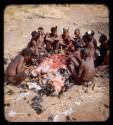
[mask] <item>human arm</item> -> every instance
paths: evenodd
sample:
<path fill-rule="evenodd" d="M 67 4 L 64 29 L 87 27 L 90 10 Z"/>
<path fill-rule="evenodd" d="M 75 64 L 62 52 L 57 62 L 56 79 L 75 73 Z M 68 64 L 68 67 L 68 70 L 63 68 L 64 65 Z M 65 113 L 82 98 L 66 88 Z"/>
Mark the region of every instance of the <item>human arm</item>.
<path fill-rule="evenodd" d="M 82 63 L 79 68 L 78 74 L 78 78 L 79 80 L 83 72 L 84 67 Z"/>
<path fill-rule="evenodd" d="M 34 40 L 33 39 L 32 43 L 35 48 L 37 47 L 36 41 Z"/>
<path fill-rule="evenodd" d="M 24 58 L 20 57 L 19 58 L 19 59 L 16 71 L 18 75 L 18 73 L 24 72 Z"/>
<path fill-rule="evenodd" d="M 48 33 L 47 33 L 45 37 L 45 38 L 46 41 L 50 41 L 51 43 L 55 41 L 51 38 L 50 37 Z"/>

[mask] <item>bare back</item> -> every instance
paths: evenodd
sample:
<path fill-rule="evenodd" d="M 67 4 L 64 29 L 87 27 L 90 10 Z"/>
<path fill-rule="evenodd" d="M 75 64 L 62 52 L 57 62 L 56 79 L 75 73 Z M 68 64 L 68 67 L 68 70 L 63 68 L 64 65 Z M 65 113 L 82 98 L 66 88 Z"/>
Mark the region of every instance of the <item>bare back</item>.
<path fill-rule="evenodd" d="M 75 57 L 79 60 L 80 63 L 81 61 L 80 50 L 78 50 L 74 52 L 73 55 Z"/>
<path fill-rule="evenodd" d="M 89 53 L 89 57 L 94 59 L 95 53 L 95 48 L 93 43 L 91 42 L 89 42 L 88 45 Z"/>
<path fill-rule="evenodd" d="M 11 62 L 8 66 L 7 71 L 7 76 L 15 76 L 18 72 L 20 70 L 20 72 L 22 68 L 24 64 L 24 57 L 21 55 L 17 55 Z M 21 67 L 21 68 L 20 68 L 20 67 Z"/>
<path fill-rule="evenodd" d="M 79 73 L 80 76 L 79 75 L 81 82 L 82 81 L 89 81 L 93 79 L 95 74 L 94 60 L 91 58 L 87 58 L 87 59 L 82 61 L 80 72 L 80 75 Z"/>

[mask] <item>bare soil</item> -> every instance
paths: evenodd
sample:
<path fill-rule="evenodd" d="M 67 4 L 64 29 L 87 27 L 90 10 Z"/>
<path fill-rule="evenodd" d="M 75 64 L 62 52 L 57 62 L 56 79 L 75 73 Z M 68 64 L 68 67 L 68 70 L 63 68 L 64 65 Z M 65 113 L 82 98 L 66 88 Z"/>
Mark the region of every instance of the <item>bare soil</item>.
<path fill-rule="evenodd" d="M 4 58 L 7 58 L 9 63 L 11 58 L 15 57 L 15 55 L 25 47 L 29 41 L 31 37 L 31 31 L 36 30 L 39 26 L 43 26 L 46 32 L 49 32 L 51 27 L 57 25 L 58 27 L 58 34 L 62 34 L 62 27 L 69 26 L 70 30 L 70 33 L 73 37 L 73 32 L 75 28 L 80 28 L 82 36 L 87 30 L 93 29 L 95 32 L 95 37 L 98 39 L 99 36 L 98 31 L 105 33 L 109 38 L 109 11 L 107 7 L 103 5 L 73 5 L 67 6 L 57 5 L 25 5 L 21 6 L 9 6 L 5 8 L 4 15 L 4 54 Z M 64 92 L 60 99 L 56 97 L 44 96 L 42 98 L 43 100 L 41 104 L 44 108 L 44 110 L 41 114 L 37 114 L 32 108 L 30 104 L 33 97 L 38 94 L 28 89 L 29 94 L 25 97 L 15 101 L 18 97 L 20 93 L 20 89 L 16 86 L 10 85 L 4 85 L 5 113 L 4 114 L 6 120 L 13 122 L 21 122 L 25 121 L 29 122 L 32 121 L 36 122 L 41 121 L 48 121 L 48 117 L 54 118 L 57 114 L 58 120 L 56 121 L 104 121 L 108 119 L 109 115 L 109 79 L 107 76 L 106 78 L 107 72 L 103 73 L 102 71 L 98 71 L 96 75 L 99 73 L 104 75 L 95 76 L 94 81 L 96 85 L 93 91 L 89 86 L 88 91 L 82 86 L 73 85 L 67 92 Z M 26 112 L 29 114 L 18 114 L 12 117 L 8 115 L 9 111 L 21 112 Z M 7 64 L 3 66 L 5 71 L 7 67 Z M 9 89 L 13 91 L 13 93 L 8 93 Z M 67 112 L 67 116 L 66 114 L 65 110 Z"/>

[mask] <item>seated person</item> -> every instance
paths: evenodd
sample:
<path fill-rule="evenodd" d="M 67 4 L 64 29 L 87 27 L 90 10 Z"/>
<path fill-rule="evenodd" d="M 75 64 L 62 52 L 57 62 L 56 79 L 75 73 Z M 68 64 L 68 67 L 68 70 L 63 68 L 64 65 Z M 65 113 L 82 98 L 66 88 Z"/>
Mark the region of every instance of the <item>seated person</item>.
<path fill-rule="evenodd" d="M 92 41 L 92 35 L 87 33 L 83 36 L 83 40 L 85 44 L 84 47 L 85 49 L 86 47 L 89 51 L 87 52 L 89 52 L 89 56 L 94 59 L 92 60 L 95 60 L 95 55 L 96 51 L 94 45 L 94 43 Z"/>
<path fill-rule="evenodd" d="M 72 75 L 72 77 L 77 83 L 77 76 L 80 64 L 81 64 L 81 59 L 80 50 L 81 48 L 79 47 L 81 47 L 80 43 L 74 43 L 75 51 L 69 55 L 68 61 L 66 62 L 68 62 L 67 66 Z"/>
<path fill-rule="evenodd" d="M 46 46 L 46 50 L 49 52 L 52 50 L 53 51 L 57 50 L 59 47 L 59 38 L 57 34 L 57 26 L 53 27 L 51 27 L 51 33 L 47 33 L 45 39 Z"/>
<path fill-rule="evenodd" d="M 36 52 L 36 48 L 34 39 L 36 39 L 38 35 L 39 34 L 35 31 L 34 30 L 31 34 L 32 37 L 26 48 L 28 48 L 32 50 L 33 54 L 37 53 Z M 34 43 L 33 44 L 33 42 L 34 42 Z"/>
<path fill-rule="evenodd" d="M 68 29 L 64 28 L 63 29 L 63 34 L 61 34 L 59 44 L 60 42 L 60 49 L 63 50 L 67 50 L 65 49 L 71 50 L 73 46 L 72 41 L 73 40 L 69 34 L 69 27 Z"/>
<path fill-rule="evenodd" d="M 39 65 L 39 63 L 41 63 L 44 58 L 49 56 L 49 55 L 45 49 L 46 48 L 37 46 L 36 40 L 38 39 L 38 33 L 35 31 L 34 31 L 30 34 L 33 34 L 32 37 L 31 41 L 28 45 L 27 47 L 32 50 L 33 54 L 32 55 L 30 64 L 33 65 Z M 41 29 L 41 32 L 40 30 L 37 32 L 43 33 Z"/>
<path fill-rule="evenodd" d="M 106 44 L 105 42 L 105 46 L 106 52 L 105 52 L 102 64 L 105 65 L 109 65 L 109 42 L 108 40 Z"/>
<path fill-rule="evenodd" d="M 43 48 L 45 44 L 44 42 L 45 40 L 44 30 L 43 27 L 39 27 L 38 30 L 38 32 L 34 31 L 31 33 L 32 37 L 30 41 L 27 46 L 29 48 L 30 48 L 35 54 L 38 48 Z"/>
<path fill-rule="evenodd" d="M 81 48 L 81 44 L 78 42 L 79 43 L 74 43 L 74 48 L 72 53 L 71 51 L 71 55 L 70 53 L 69 58 L 75 57 L 75 59 L 76 57 L 78 61 L 81 62 L 81 57 L 80 52 Z"/>
<path fill-rule="evenodd" d="M 31 34 L 32 38 L 38 33 L 36 31 L 32 31 Z"/>
<path fill-rule="evenodd" d="M 80 29 L 75 29 L 74 33 L 75 37 L 73 39 L 73 44 L 79 43 L 83 44 L 81 42 Z"/>
<path fill-rule="evenodd" d="M 20 54 L 15 57 L 8 66 L 7 69 L 7 77 L 8 83 L 17 84 L 24 80 L 27 76 L 29 72 L 29 68 L 25 66 L 30 59 L 32 54 L 32 51 L 30 49 L 26 48 L 22 50 Z"/>
<path fill-rule="evenodd" d="M 73 81 L 74 79 L 77 83 L 78 81 L 78 69 L 80 65 L 79 60 L 78 62 L 77 58 L 73 57 L 69 60 L 69 62 L 67 66 L 67 67 L 69 70 L 71 74 Z"/>
<path fill-rule="evenodd" d="M 104 64 L 104 62 L 108 64 L 109 61 L 108 60 L 109 60 L 109 49 L 108 49 L 109 47 L 108 45 L 110 43 L 108 42 L 108 44 L 107 44 L 107 37 L 104 34 L 100 33 L 101 34 L 99 38 L 99 43 L 100 43 L 100 46 L 99 46 L 99 53 L 101 54 L 97 56 L 96 60 L 95 60 L 95 64 L 97 68 L 97 66 L 102 65 Z M 105 62 L 105 60 L 108 62 Z M 106 45 L 107 45 L 107 46 Z M 106 59 L 105 59 L 106 58 Z"/>
<path fill-rule="evenodd" d="M 82 83 L 92 81 L 95 75 L 95 69 L 94 62 L 93 58 L 89 56 L 89 52 L 87 52 L 91 50 L 87 49 L 81 49 L 81 56 L 82 60 L 81 64 L 79 68 L 78 75 L 78 80 L 80 81 L 81 85 Z"/>
<path fill-rule="evenodd" d="M 44 37 L 45 37 L 44 28 L 42 27 L 38 27 L 38 32 L 37 33 L 43 36 Z"/>
<path fill-rule="evenodd" d="M 44 47 L 45 49 L 45 37 L 44 28 L 43 27 L 39 27 L 38 29 L 38 33 L 39 37 L 38 36 L 37 42 L 38 48 L 43 48 Z"/>
<path fill-rule="evenodd" d="M 97 47 L 97 41 L 94 36 L 95 34 L 96 33 L 92 30 L 85 33 L 88 34 L 92 36 L 92 40 L 91 40 L 94 45 L 96 51 Z"/>
<path fill-rule="evenodd" d="M 107 37 L 103 34 L 102 33 L 99 39 L 100 47 L 100 64 L 102 64 L 106 53 L 107 51 L 106 45 L 107 39 Z"/>

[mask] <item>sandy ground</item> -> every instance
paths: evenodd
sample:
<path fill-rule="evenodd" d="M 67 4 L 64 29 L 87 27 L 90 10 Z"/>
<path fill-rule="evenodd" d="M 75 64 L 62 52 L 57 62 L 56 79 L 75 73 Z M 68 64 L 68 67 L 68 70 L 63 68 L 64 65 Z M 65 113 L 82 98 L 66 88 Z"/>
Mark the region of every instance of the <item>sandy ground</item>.
<path fill-rule="evenodd" d="M 4 14 L 4 29 L 5 27 L 4 34 L 4 58 L 7 58 L 9 63 L 11 58 L 12 58 L 21 50 L 26 46 L 29 41 L 31 37 L 31 31 L 36 30 L 39 26 L 43 26 L 46 32 L 49 32 L 51 27 L 57 25 L 58 27 L 58 34 L 62 34 L 62 27 L 69 26 L 70 30 L 70 33 L 73 37 L 73 32 L 75 28 L 80 28 L 81 32 L 81 35 L 83 35 L 85 31 L 92 29 L 95 31 L 95 37 L 98 39 L 99 36 L 98 31 L 104 33 L 109 37 L 109 14 L 108 9 L 103 5 L 71 5 L 67 7 L 59 5 L 58 6 L 52 5 L 33 5 L 29 6 L 9 6 L 5 9 Z M 5 119 L 12 122 L 17 121 L 21 122 L 24 121 L 48 121 L 48 117 L 52 117 L 56 116 L 59 121 L 66 121 L 66 115 L 72 121 L 104 121 L 108 119 L 109 115 L 109 78 L 107 78 L 105 72 L 104 76 L 95 77 L 94 81 L 96 85 L 94 89 L 88 88 L 88 92 L 85 92 L 84 87 L 75 85 L 66 92 L 64 92 L 60 99 L 56 97 L 49 97 L 43 96 L 42 99 L 43 99 L 42 103 L 44 110 L 40 115 L 36 114 L 34 110 L 30 106 L 32 98 L 37 94 L 30 90 L 26 90 L 30 93 L 24 98 L 18 99 L 20 93 L 20 89 L 18 87 L 10 85 L 4 86 L 5 112 Z M 29 114 L 18 114 L 12 117 L 8 115 L 8 111 L 22 112 L 26 112 Z M 8 92 L 10 89 L 14 93 L 10 95 Z M 5 65 L 4 70 L 6 69 L 7 65 Z M 67 110 L 67 115 L 65 114 Z"/>

